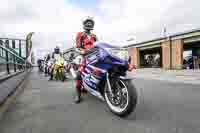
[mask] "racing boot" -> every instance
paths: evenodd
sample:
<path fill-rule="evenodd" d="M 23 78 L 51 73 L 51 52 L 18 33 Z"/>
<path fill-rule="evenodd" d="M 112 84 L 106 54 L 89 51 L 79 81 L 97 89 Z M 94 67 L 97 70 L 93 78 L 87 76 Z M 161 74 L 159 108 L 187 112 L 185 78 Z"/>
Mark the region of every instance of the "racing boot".
<path fill-rule="evenodd" d="M 53 80 L 53 74 L 51 74 L 50 77 L 49 81 Z"/>
<path fill-rule="evenodd" d="M 74 101 L 74 102 L 78 104 L 79 103 L 80 103 L 82 99 L 81 96 L 81 91 L 77 89 L 76 91 L 76 95 Z"/>
<path fill-rule="evenodd" d="M 76 90 L 75 103 L 80 103 L 82 99 L 81 98 L 81 93 L 82 83 L 80 79 L 78 80 L 76 80 Z"/>
<path fill-rule="evenodd" d="M 53 70 L 50 74 L 50 78 L 49 81 L 53 80 Z"/>

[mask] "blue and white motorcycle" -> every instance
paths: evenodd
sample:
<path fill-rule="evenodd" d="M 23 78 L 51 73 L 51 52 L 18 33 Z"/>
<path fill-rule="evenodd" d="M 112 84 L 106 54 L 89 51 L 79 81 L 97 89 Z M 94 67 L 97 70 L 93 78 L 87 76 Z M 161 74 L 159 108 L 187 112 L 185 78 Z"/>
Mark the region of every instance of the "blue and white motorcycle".
<path fill-rule="evenodd" d="M 109 44 L 105 43 L 97 42 L 94 48 L 90 50 L 86 56 L 86 65 L 85 70 L 81 75 L 83 83 L 83 88 L 93 95 L 101 99 L 106 102 L 111 112 L 121 117 L 123 117 L 127 116 L 132 112 L 133 112 L 136 107 L 137 101 L 137 93 L 136 89 L 131 81 L 131 80 L 132 79 L 127 77 L 127 73 L 129 66 L 129 59 L 128 50 L 124 48 L 115 47 Z M 76 75 L 75 72 L 72 66 L 71 72 L 75 79 Z M 77 56 L 76 60 L 79 60 L 78 62 L 80 62 L 79 58 L 81 56 Z M 76 49 L 76 52 L 79 53 L 79 49 Z"/>

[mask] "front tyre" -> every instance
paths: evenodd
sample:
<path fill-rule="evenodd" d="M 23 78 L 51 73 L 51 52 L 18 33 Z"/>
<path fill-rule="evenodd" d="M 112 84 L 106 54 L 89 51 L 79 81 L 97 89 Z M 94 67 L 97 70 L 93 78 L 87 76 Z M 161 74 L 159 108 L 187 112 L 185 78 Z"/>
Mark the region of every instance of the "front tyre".
<path fill-rule="evenodd" d="M 65 74 L 63 69 L 62 68 L 60 73 L 61 79 L 61 81 L 64 82 L 65 80 Z"/>
<path fill-rule="evenodd" d="M 131 80 L 117 80 L 113 89 L 113 86 L 111 86 L 113 91 L 114 96 L 109 95 L 108 86 L 107 84 L 104 93 L 105 100 L 107 104 L 107 105 L 111 112 L 121 117 L 125 117 L 132 113 L 135 109 L 137 102 L 137 93 L 136 89 L 132 83 Z"/>

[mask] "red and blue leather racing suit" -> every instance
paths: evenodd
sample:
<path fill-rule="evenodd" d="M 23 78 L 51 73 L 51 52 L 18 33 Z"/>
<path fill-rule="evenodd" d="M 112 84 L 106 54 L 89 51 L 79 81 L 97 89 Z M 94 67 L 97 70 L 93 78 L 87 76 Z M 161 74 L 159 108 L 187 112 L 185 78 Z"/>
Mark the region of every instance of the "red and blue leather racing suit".
<path fill-rule="evenodd" d="M 83 32 L 78 32 L 76 38 L 76 47 L 81 49 L 81 50 L 84 54 L 86 50 L 93 48 L 94 44 L 97 40 L 97 39 L 96 35 L 91 33 L 91 34 L 88 35 L 87 33 Z M 84 71 L 86 63 L 86 60 L 83 53 L 83 57 L 81 65 L 80 65 L 78 77 L 76 81 L 76 87 L 77 91 L 78 91 L 82 92 L 81 91 L 82 84 L 81 73 Z"/>

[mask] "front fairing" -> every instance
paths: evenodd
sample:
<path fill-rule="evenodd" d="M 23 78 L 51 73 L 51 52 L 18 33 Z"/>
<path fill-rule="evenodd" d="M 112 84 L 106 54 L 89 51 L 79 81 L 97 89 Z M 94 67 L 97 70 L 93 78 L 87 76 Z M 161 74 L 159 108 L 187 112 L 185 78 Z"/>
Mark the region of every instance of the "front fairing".
<path fill-rule="evenodd" d="M 96 49 L 97 47 L 98 51 L 93 53 L 86 57 L 86 71 L 92 71 L 94 70 L 89 66 L 92 66 L 96 68 L 99 68 L 107 72 L 115 73 L 115 75 L 122 76 L 124 76 L 126 73 L 128 69 L 128 61 L 124 60 L 122 60 L 119 58 L 111 56 L 106 49 L 107 48 L 118 48 L 111 45 L 104 43 L 99 43 L 95 45 L 95 47 Z M 106 78 L 105 73 L 101 76 L 100 80 L 102 80 Z M 91 72 L 87 72 L 89 73 Z"/>
<path fill-rule="evenodd" d="M 95 48 L 99 48 L 99 60 L 104 61 L 107 63 L 115 65 L 128 65 L 128 61 L 120 59 L 121 58 L 114 57 L 107 52 L 106 48 L 118 48 L 120 47 L 113 46 L 109 44 L 105 43 L 103 43 L 99 42 L 101 43 L 96 43 L 95 46 Z"/>
<path fill-rule="evenodd" d="M 65 62 L 64 58 L 61 57 L 57 59 L 55 63 L 57 65 L 61 67 L 64 66 Z"/>

